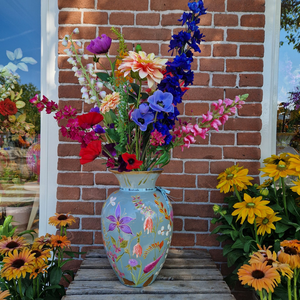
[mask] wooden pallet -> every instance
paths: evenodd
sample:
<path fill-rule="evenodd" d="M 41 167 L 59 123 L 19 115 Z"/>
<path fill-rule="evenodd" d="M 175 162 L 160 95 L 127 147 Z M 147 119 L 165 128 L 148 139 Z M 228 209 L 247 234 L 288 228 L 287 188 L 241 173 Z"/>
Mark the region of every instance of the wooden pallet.
<path fill-rule="evenodd" d="M 170 249 L 168 256 L 162 270 L 154 283 L 149 286 L 138 288 L 127 287 L 121 284 L 111 267 L 103 249 L 89 251 L 87 255 L 76 275 L 75 279 L 70 285 L 63 300 L 100 300 L 104 299 L 125 300 L 132 300 L 136 299 L 141 300 L 159 299 L 168 300 L 190 299 L 209 300 L 235 300 L 234 296 L 232 295 L 221 274 L 212 260 L 209 254 L 205 251 L 182 250 Z"/>

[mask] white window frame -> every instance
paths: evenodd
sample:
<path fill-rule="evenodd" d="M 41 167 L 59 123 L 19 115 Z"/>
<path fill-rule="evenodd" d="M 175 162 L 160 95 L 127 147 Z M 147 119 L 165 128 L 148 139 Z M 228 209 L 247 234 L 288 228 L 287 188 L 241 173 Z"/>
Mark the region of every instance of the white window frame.
<path fill-rule="evenodd" d="M 41 116 L 41 161 L 40 184 L 40 199 L 39 222 L 39 235 L 45 235 L 45 233 L 55 233 L 56 227 L 48 225 L 48 218 L 56 213 L 57 172 L 57 164 L 58 158 L 57 154 L 58 140 L 58 126 L 54 118 L 43 112 Z M 58 54 L 58 5 L 57 0 L 42 0 L 41 3 L 41 96 L 45 95 L 50 99 L 54 101 L 58 101 L 58 66 L 57 62 Z"/>

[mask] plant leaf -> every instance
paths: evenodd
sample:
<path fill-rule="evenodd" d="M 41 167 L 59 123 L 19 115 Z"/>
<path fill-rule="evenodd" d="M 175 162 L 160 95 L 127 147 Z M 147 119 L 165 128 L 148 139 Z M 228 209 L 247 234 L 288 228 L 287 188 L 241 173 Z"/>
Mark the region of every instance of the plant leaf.
<path fill-rule="evenodd" d="M 15 59 L 21 59 L 23 55 L 21 48 L 18 48 L 14 50 L 14 53 Z"/>
<path fill-rule="evenodd" d="M 6 54 L 10 61 L 11 59 L 11 61 L 15 60 L 15 56 L 14 53 L 8 50 L 6 50 Z"/>
<path fill-rule="evenodd" d="M 21 70 L 27 72 L 28 70 L 28 68 L 26 64 L 22 62 L 21 62 L 17 64 L 17 67 Z"/>
<path fill-rule="evenodd" d="M 99 78 L 103 81 L 108 82 L 110 78 L 109 74 L 107 73 L 102 72 L 98 72 L 97 74 L 96 72 L 97 77 Z"/>
<path fill-rule="evenodd" d="M 34 58 L 30 57 L 25 57 L 21 59 L 21 61 L 28 64 L 28 63 L 31 64 L 36 64 L 37 62 Z"/>
<path fill-rule="evenodd" d="M 22 108 L 26 105 L 24 101 L 19 100 L 19 101 L 16 102 L 16 106 L 18 109 Z"/>

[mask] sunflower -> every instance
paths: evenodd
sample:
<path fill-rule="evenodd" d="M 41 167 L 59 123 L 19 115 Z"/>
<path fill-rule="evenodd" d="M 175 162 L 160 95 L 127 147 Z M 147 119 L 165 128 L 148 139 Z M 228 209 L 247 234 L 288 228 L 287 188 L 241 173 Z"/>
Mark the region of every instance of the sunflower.
<path fill-rule="evenodd" d="M 3 291 L 3 293 L 0 289 L 0 300 L 5 300 L 7 296 L 10 296 L 10 294 L 8 290 Z"/>
<path fill-rule="evenodd" d="M 276 229 L 273 223 L 278 221 L 282 219 L 282 218 L 276 216 L 277 213 L 273 212 L 272 214 L 268 214 L 264 217 L 258 217 L 256 218 L 256 222 L 258 227 L 257 232 L 258 235 L 263 235 L 267 232 L 269 234 L 271 233 L 271 229 L 275 230 Z"/>
<path fill-rule="evenodd" d="M 297 176 L 299 176 L 300 174 L 300 156 L 298 155 L 288 154 L 290 155 L 289 162 L 289 169 L 293 169 L 297 174 L 298 172 Z"/>
<path fill-rule="evenodd" d="M 47 272 L 48 265 L 44 263 L 44 264 L 41 265 L 37 267 L 36 265 L 35 267 L 32 271 L 30 275 L 30 279 L 33 278 L 35 279 L 39 274 Z"/>
<path fill-rule="evenodd" d="M 49 223 L 50 225 L 64 227 L 71 224 L 76 222 L 75 218 L 71 215 L 68 214 L 70 213 L 65 214 L 61 214 L 55 213 L 55 216 L 50 217 L 49 219 Z"/>
<path fill-rule="evenodd" d="M 0 254 L 3 255 L 4 255 L 9 252 L 14 250 L 18 250 L 24 248 L 27 244 L 23 237 L 14 236 L 12 237 L 6 237 L 1 239 L 0 242 Z"/>
<path fill-rule="evenodd" d="M 242 225 L 247 217 L 247 219 L 248 223 L 253 224 L 256 216 L 264 218 L 268 214 L 273 214 L 274 212 L 270 207 L 266 206 L 270 201 L 262 200 L 262 197 L 251 197 L 247 194 L 244 194 L 244 200 L 243 202 L 239 202 L 233 205 L 233 207 L 237 209 L 232 212 L 233 217 L 234 216 L 238 215 L 237 219 L 238 221 L 241 217 L 242 218 L 241 223 Z"/>
<path fill-rule="evenodd" d="M 37 248 L 32 248 L 31 250 L 31 254 L 34 254 L 34 265 L 37 267 L 41 267 L 39 266 L 43 265 L 48 262 L 48 258 L 52 257 L 51 256 L 50 251 L 52 250 L 48 249 L 44 249 L 44 250 Z"/>
<path fill-rule="evenodd" d="M 61 248 L 68 247 L 71 243 L 67 238 L 66 236 L 54 235 L 52 235 L 51 238 L 51 243 L 53 247 L 59 247 Z"/>
<path fill-rule="evenodd" d="M 251 185 L 253 184 L 249 181 L 253 179 L 253 178 L 249 176 L 247 176 L 249 170 L 242 167 L 237 166 L 239 165 L 235 165 L 226 169 L 224 172 L 220 173 L 218 177 L 219 183 L 216 188 L 220 189 L 220 193 L 221 192 L 227 193 L 234 190 L 234 184 L 238 190 L 239 191 L 240 191 L 247 188 L 247 185 Z"/>
<path fill-rule="evenodd" d="M 261 175 L 263 176 L 262 177 L 268 176 L 274 178 L 274 181 L 276 181 L 281 177 L 285 178 L 286 177 L 289 175 L 296 175 L 296 173 L 294 170 L 288 169 L 289 166 L 290 165 L 282 160 L 281 160 L 277 163 L 279 164 L 267 164 L 264 168 L 260 169 L 258 169 L 266 174 Z"/>
<path fill-rule="evenodd" d="M 280 275 L 275 268 L 267 264 L 267 262 L 261 263 L 262 262 L 250 265 L 244 265 L 239 269 L 238 273 L 239 279 L 243 285 L 247 285 L 252 286 L 255 290 L 262 291 L 263 288 L 268 292 L 274 292 L 274 287 L 280 283 Z"/>
<path fill-rule="evenodd" d="M 9 251 L 8 256 L 4 257 L 3 262 L 4 263 L 3 267 L 1 271 L 1 276 L 7 278 L 8 280 L 15 279 L 22 277 L 25 278 L 26 274 L 26 273 L 30 273 L 34 268 L 34 254 L 31 254 L 29 249 L 25 248 L 19 253 L 18 254 L 18 250 L 14 250 L 11 254 Z"/>
<path fill-rule="evenodd" d="M 297 245 L 293 242 L 295 241 L 287 241 L 287 240 L 280 243 L 281 249 L 278 254 L 278 261 L 282 263 L 289 264 L 292 270 L 297 269 L 295 268 L 300 268 L 300 262 L 299 245 Z"/>

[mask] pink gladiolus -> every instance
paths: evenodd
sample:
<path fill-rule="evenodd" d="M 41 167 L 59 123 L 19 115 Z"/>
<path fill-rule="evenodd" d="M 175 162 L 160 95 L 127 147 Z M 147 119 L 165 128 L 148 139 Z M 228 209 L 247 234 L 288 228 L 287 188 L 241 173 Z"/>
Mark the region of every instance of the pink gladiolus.
<path fill-rule="evenodd" d="M 224 101 L 224 102 L 226 105 L 226 107 L 232 105 L 233 101 L 233 100 L 226 98 Z"/>
<path fill-rule="evenodd" d="M 230 110 L 231 113 L 234 114 L 236 113 L 236 107 L 231 107 Z"/>
<path fill-rule="evenodd" d="M 187 136 L 183 139 L 184 143 L 184 147 L 185 147 L 189 148 L 190 146 L 190 144 L 194 144 L 196 141 L 194 137 L 189 135 L 190 136 Z"/>
<path fill-rule="evenodd" d="M 211 123 L 211 127 L 212 127 L 217 131 L 219 131 L 218 125 L 219 126 L 223 124 L 217 119 L 213 120 Z"/>
<path fill-rule="evenodd" d="M 153 228 L 153 221 L 151 217 L 149 217 L 151 216 L 147 217 L 144 223 L 144 229 L 145 233 L 147 229 L 147 234 L 151 233 Z"/>
<path fill-rule="evenodd" d="M 133 255 L 135 254 L 137 258 L 142 255 L 142 248 L 139 242 L 133 247 Z"/>
<path fill-rule="evenodd" d="M 218 102 L 219 103 L 214 103 L 216 102 L 212 103 L 212 106 L 214 106 L 216 111 L 217 110 L 221 107 L 222 107 L 223 101 L 224 100 L 219 99 Z"/>
<path fill-rule="evenodd" d="M 219 119 L 223 126 L 225 123 L 228 119 L 228 116 L 229 115 L 225 114 L 224 115 L 219 118 Z"/>
<path fill-rule="evenodd" d="M 203 114 L 202 116 L 203 118 L 202 123 L 212 120 L 213 116 L 212 117 L 212 112 L 208 112 L 207 114 Z"/>

